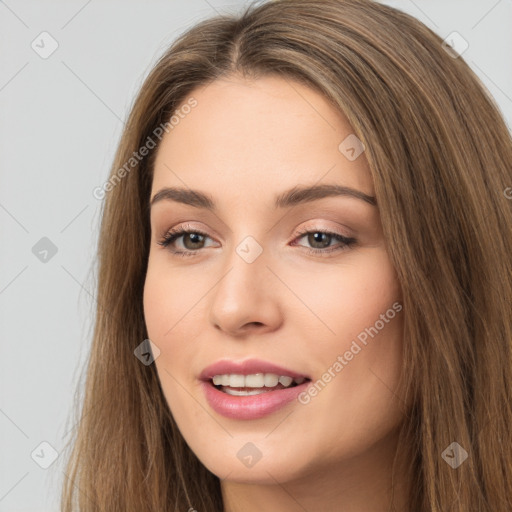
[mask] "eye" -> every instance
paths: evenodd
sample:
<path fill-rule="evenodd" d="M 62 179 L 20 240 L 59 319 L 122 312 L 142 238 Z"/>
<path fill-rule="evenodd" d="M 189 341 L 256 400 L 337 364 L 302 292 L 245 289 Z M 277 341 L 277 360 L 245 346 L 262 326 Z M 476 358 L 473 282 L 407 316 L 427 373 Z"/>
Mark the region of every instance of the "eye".
<path fill-rule="evenodd" d="M 188 225 L 184 225 L 170 230 L 157 243 L 162 246 L 169 249 L 172 253 L 178 256 L 192 256 L 198 253 L 200 249 L 204 248 L 205 239 L 210 237 L 205 233 Z M 311 229 L 299 232 L 295 240 L 299 240 L 307 237 L 307 242 L 313 247 L 309 248 L 305 247 L 307 254 L 324 255 L 334 252 L 345 250 L 357 242 L 356 238 L 346 237 L 338 233 L 320 229 Z M 183 250 L 177 250 L 172 247 L 175 242 L 182 237 Z M 337 241 L 339 245 L 335 246 L 331 245 L 332 241 Z M 303 245 L 294 243 L 291 245 L 297 245 L 301 246 Z"/>
<path fill-rule="evenodd" d="M 157 242 L 160 245 L 167 248 L 168 247 L 171 252 L 179 256 L 190 256 L 199 251 L 197 250 L 203 248 L 204 240 L 205 238 L 209 238 L 207 234 L 197 229 L 190 229 L 189 225 L 184 225 L 177 228 L 172 229 L 167 232 L 162 239 Z M 182 242 L 185 250 L 183 251 L 170 248 L 172 244 L 180 238 L 183 238 Z"/>
<path fill-rule="evenodd" d="M 345 250 L 357 242 L 356 238 L 346 237 L 341 234 L 322 229 L 311 229 L 309 230 L 301 231 L 297 239 L 307 238 L 307 241 L 313 248 L 306 248 L 308 253 L 313 254 L 323 254 Z M 339 242 L 338 246 L 330 246 L 333 240 Z"/>

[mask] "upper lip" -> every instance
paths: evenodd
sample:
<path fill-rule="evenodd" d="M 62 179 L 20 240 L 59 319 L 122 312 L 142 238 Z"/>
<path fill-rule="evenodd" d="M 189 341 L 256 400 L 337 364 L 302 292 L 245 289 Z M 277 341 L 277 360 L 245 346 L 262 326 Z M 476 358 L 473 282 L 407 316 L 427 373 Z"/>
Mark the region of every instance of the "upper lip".
<path fill-rule="evenodd" d="M 224 359 L 216 362 L 204 368 L 199 377 L 200 380 L 208 381 L 216 375 L 231 374 L 246 375 L 260 373 L 272 373 L 281 376 L 289 376 L 295 378 L 303 377 L 309 380 L 308 376 L 270 362 L 256 359 L 249 359 L 242 361 L 235 361 Z"/>

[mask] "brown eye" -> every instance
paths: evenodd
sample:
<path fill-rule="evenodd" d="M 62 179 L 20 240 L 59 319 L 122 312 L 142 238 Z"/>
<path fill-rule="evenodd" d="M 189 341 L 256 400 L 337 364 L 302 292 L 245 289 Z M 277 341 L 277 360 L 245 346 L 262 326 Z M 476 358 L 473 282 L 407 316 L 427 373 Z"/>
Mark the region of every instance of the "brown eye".
<path fill-rule="evenodd" d="M 358 241 L 354 238 L 346 237 L 340 234 L 321 229 L 301 231 L 296 239 L 297 240 L 307 238 L 307 243 L 311 248 L 305 247 L 308 253 L 322 255 L 347 249 Z M 338 245 L 331 245 L 332 240 L 338 241 Z M 304 244 L 296 244 L 301 246 Z"/>
<path fill-rule="evenodd" d="M 210 238 L 207 234 L 195 229 L 187 229 L 190 227 L 185 225 L 177 229 L 173 229 L 166 233 L 164 237 L 159 241 L 157 243 L 162 246 L 169 249 L 172 253 L 181 256 L 190 256 L 195 254 L 205 247 L 204 244 L 206 239 Z M 173 247 L 179 239 L 182 239 L 182 247 L 177 249 Z"/>
<path fill-rule="evenodd" d="M 328 247 L 333 237 L 327 233 L 321 232 L 312 232 L 307 235 L 309 244 L 314 248 L 322 249 Z"/>
<path fill-rule="evenodd" d="M 186 233 L 182 235 L 183 239 L 183 245 L 184 245 L 186 249 L 190 249 L 190 250 L 202 248 L 200 245 L 205 242 L 204 241 L 204 236 L 198 233 L 192 232 L 190 233 Z M 186 242 L 190 239 L 190 245 Z"/>

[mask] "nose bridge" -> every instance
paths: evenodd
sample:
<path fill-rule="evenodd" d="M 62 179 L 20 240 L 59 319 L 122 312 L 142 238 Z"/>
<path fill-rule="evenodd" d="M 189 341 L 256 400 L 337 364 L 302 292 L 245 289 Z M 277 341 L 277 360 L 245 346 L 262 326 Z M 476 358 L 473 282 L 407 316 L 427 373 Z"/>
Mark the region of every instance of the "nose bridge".
<path fill-rule="evenodd" d="M 232 248 L 226 256 L 224 277 L 219 284 L 219 288 L 222 288 L 224 294 L 233 294 L 233 298 L 239 302 L 249 295 L 255 296 L 260 294 L 259 286 L 267 280 L 266 272 L 268 274 L 266 253 L 264 250 L 263 245 L 258 242 L 254 236 L 250 235 L 245 235 L 240 242 L 233 244 Z M 247 293 L 242 293 L 245 289 Z"/>
<path fill-rule="evenodd" d="M 210 309 L 211 321 L 223 330 L 233 332 L 249 323 L 274 324 L 277 318 L 278 312 L 275 293 L 269 282 L 272 276 L 267 267 L 268 262 L 267 253 L 261 243 L 252 235 L 245 235 L 238 243 L 234 243 L 229 253 L 225 255 L 222 276 L 211 296 Z"/>

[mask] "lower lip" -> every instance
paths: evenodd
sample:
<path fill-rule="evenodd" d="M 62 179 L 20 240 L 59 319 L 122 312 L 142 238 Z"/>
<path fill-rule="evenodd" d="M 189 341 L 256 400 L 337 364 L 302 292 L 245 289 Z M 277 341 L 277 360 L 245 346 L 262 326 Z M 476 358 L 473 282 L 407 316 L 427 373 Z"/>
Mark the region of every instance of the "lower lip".
<path fill-rule="evenodd" d="M 203 381 L 202 386 L 207 400 L 212 409 L 219 414 L 229 418 L 244 420 L 249 420 L 261 418 L 274 412 L 280 409 L 290 402 L 297 398 L 300 393 L 304 391 L 311 381 L 306 381 L 299 385 L 290 388 L 264 392 L 257 395 L 241 396 L 233 396 L 216 389 L 211 381 Z"/>

